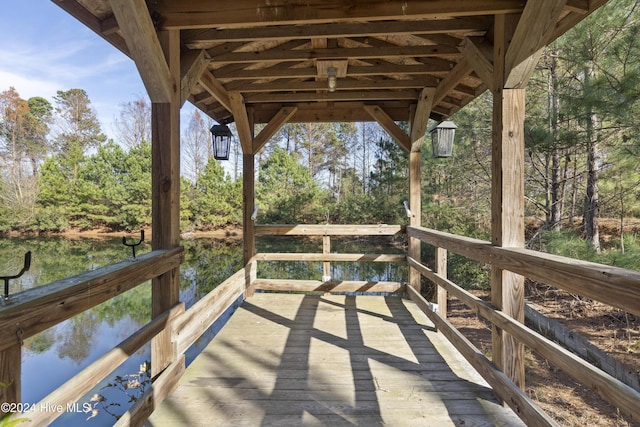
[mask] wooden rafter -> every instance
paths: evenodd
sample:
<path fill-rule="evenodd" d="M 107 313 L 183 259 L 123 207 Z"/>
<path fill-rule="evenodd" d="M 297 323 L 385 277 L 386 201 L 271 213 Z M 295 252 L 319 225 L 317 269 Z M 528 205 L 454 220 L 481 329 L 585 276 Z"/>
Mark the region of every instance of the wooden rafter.
<path fill-rule="evenodd" d="M 429 0 L 353 0 L 347 5 L 340 0 L 311 0 L 303 2 L 284 0 L 243 0 L 208 2 L 193 0 L 160 0 L 149 2 L 138 0 L 126 7 L 147 18 L 144 26 L 130 23 L 139 18 L 128 12 L 119 21 L 109 0 L 52 0 L 135 60 L 142 71 L 146 85 L 156 85 L 164 79 L 151 71 L 155 66 L 151 52 L 159 50 L 148 45 L 144 54 L 130 52 L 124 41 L 135 43 L 135 37 L 153 40 L 154 32 L 170 28 L 179 29 L 182 61 L 180 87 L 182 103 L 187 99 L 216 121 L 225 123 L 233 120 L 228 92 L 238 91 L 249 107 L 258 112 L 256 123 L 268 123 L 282 107 L 299 107 L 294 120 L 331 121 L 337 119 L 372 120 L 361 107 L 350 113 L 346 107 L 355 102 L 377 105 L 398 121 L 412 121 L 419 92 L 426 87 L 436 87 L 431 113 L 433 119 L 442 119 L 454 113 L 489 87 L 521 87 L 529 78 L 541 48 L 562 34 L 603 4 L 607 0 Z M 491 47 L 497 32 L 495 22 L 506 17 L 506 43 L 509 56 L 505 67 L 496 72 Z M 321 66 L 325 61 L 346 63 L 346 72 L 338 77 L 338 87 L 334 93 L 327 92 Z M 388 103 L 395 100 L 403 105 L 389 109 Z M 499 82 L 493 78 L 497 72 L 504 76 Z M 124 0 L 114 0 L 116 4 L 125 4 Z"/>
<path fill-rule="evenodd" d="M 198 30 L 186 30 L 183 36 L 184 43 L 191 48 L 206 48 L 208 44 L 215 42 L 230 42 L 281 39 L 282 34 L 286 34 L 288 39 L 306 39 L 320 37 L 360 37 L 378 35 L 403 34 L 436 34 L 441 32 L 450 33 L 487 30 L 491 21 L 484 19 L 470 19 L 460 18 L 454 19 L 390 22 L 338 23 L 308 25 L 272 26 L 248 29 L 242 28 L 220 30 L 216 29 Z"/>
<path fill-rule="evenodd" d="M 216 56 L 212 54 L 212 62 L 220 64 L 235 63 L 247 63 L 260 62 L 265 64 L 292 61 L 296 62 L 302 59 L 310 60 L 315 59 L 341 59 L 346 57 L 357 59 L 372 59 L 402 57 L 406 56 L 413 57 L 443 57 L 447 58 L 459 56 L 459 50 L 448 46 L 439 46 L 429 45 L 427 46 L 401 46 L 381 48 L 376 47 L 323 49 L 300 49 L 296 50 L 280 49 L 273 49 L 265 51 L 243 52 L 232 52 Z"/>

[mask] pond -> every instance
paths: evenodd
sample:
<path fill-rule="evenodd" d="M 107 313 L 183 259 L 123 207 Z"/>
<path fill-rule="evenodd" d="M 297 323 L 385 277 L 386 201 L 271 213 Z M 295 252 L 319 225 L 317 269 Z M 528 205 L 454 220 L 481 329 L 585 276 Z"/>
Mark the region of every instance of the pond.
<path fill-rule="evenodd" d="M 23 347 L 22 378 L 22 401 L 26 404 L 36 403 L 150 320 L 151 316 L 151 283 L 145 283 L 117 297 L 26 340 Z M 10 293 L 14 293 L 130 258 L 132 250 L 122 245 L 122 238 L 78 239 L 52 238 L 32 238 L 10 239 L 0 239 L 0 274 L 13 274 L 22 268 L 24 252 L 32 251 L 31 268 L 19 279 L 10 282 Z M 62 415 L 51 425 L 64 426 L 72 425 L 109 426 L 149 387 L 147 364 L 150 359 L 150 349 L 148 344 L 78 402 L 76 410 Z M 185 260 L 180 269 L 180 298 L 188 308 L 241 267 L 243 251 L 240 240 L 224 241 L 212 239 L 192 239 L 181 242 L 185 249 Z M 406 266 L 386 263 L 331 263 L 333 280 L 361 280 L 406 281 Z M 258 277 L 304 279 L 320 279 L 322 275 L 322 262 L 261 262 L 258 266 Z M 256 243 L 257 252 L 322 252 L 321 240 L 280 237 L 260 237 Z M 389 242 L 343 239 L 332 239 L 332 252 L 347 253 L 404 253 L 402 248 L 389 248 Z M 211 330 L 186 353 L 187 365 L 212 338 L 221 325 L 233 313 L 230 309 Z M 138 250 L 138 255 L 150 251 L 150 247 L 145 241 Z"/>

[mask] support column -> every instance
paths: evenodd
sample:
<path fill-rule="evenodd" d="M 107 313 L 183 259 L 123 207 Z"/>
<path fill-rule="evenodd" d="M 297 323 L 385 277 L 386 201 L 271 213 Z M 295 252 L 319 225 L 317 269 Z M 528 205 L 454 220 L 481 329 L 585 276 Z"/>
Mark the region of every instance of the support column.
<path fill-rule="evenodd" d="M 180 224 L 179 211 L 180 189 L 180 103 L 179 84 L 173 84 L 170 103 L 152 103 L 152 246 L 153 250 L 176 248 L 180 242 Z M 152 280 L 152 317 L 156 317 L 179 302 L 179 268 L 176 268 Z M 173 361 L 170 329 L 167 328 L 152 340 L 152 372 L 155 377 Z M 165 53 L 173 81 L 179 83 L 180 69 L 179 31 L 165 31 L 158 34 Z"/>
<path fill-rule="evenodd" d="M 250 297 L 253 293 L 253 283 L 255 279 L 255 262 L 250 261 L 255 254 L 255 233 L 254 220 L 250 219 L 255 207 L 255 154 L 243 154 L 243 242 L 246 285 L 245 297 Z"/>
<path fill-rule="evenodd" d="M 411 151 L 409 154 L 409 206 L 411 213 L 409 225 L 417 227 L 421 226 L 421 151 Z M 417 261 L 421 261 L 421 243 L 419 239 L 409 237 L 409 256 Z M 409 267 L 409 283 L 416 291 L 420 292 L 421 288 L 421 273 L 413 267 Z"/>
<path fill-rule="evenodd" d="M 520 248 L 524 246 L 524 131 L 525 89 L 503 89 L 494 89 L 492 160 L 492 242 L 495 246 Z M 492 267 L 492 303 L 506 314 L 523 323 L 524 319 L 524 277 L 517 274 Z M 524 388 L 525 383 L 524 362 L 524 346 L 508 334 L 494 327 L 493 334 L 493 360 L 519 387 Z"/>

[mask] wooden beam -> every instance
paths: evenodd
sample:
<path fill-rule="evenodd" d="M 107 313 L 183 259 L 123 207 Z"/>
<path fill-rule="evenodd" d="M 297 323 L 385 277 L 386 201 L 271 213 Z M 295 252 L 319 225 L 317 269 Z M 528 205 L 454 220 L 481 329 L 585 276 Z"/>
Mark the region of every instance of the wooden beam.
<path fill-rule="evenodd" d="M 200 77 L 200 83 L 205 90 L 212 96 L 226 109 L 232 113 L 231 103 L 228 91 L 224 87 L 209 71 L 204 71 Z"/>
<path fill-rule="evenodd" d="M 329 23 L 398 20 L 412 21 L 416 19 L 441 18 L 516 13 L 521 13 L 524 3 L 520 0 L 475 0 L 471 2 L 453 2 L 449 0 L 410 0 L 401 2 L 378 0 L 356 0 L 349 3 L 348 7 L 340 0 L 314 0 L 301 3 L 269 2 L 254 0 L 237 0 L 233 2 L 162 2 L 153 9 L 162 17 L 160 21 L 164 28 L 192 29 L 218 27 L 223 26 L 228 28 L 257 27 L 268 25 L 304 25 Z"/>
<path fill-rule="evenodd" d="M 311 25 L 270 26 L 250 29 L 244 28 L 189 30 L 184 31 L 182 35 L 183 43 L 191 49 L 205 48 L 212 43 L 241 41 L 246 42 L 252 42 L 256 40 L 275 40 L 282 39 L 285 33 L 287 39 L 308 39 L 322 37 L 341 38 L 396 34 L 398 35 L 451 33 L 477 31 L 486 31 L 490 26 L 490 20 L 476 19 L 455 18 L 453 19 L 389 22 L 334 23 Z"/>
<path fill-rule="evenodd" d="M 350 58 L 355 59 L 372 59 L 406 57 L 442 57 L 446 58 L 457 57 L 461 54 L 457 48 L 443 45 L 425 45 L 423 46 L 405 46 L 371 47 L 315 49 L 297 49 L 293 50 L 276 48 L 260 51 L 223 53 L 218 55 L 212 55 L 212 62 L 218 64 L 251 63 L 257 62 L 264 63 L 278 63 L 291 61 L 310 60 L 314 59 L 325 60 Z"/>
<path fill-rule="evenodd" d="M 476 73 L 488 87 L 493 87 L 493 46 L 482 37 L 466 37 L 461 45 L 461 49 L 466 59 L 471 65 L 473 69 Z"/>
<path fill-rule="evenodd" d="M 235 119 L 236 127 L 243 151 L 244 154 L 253 154 L 253 130 L 251 126 L 243 97 L 239 92 L 229 92 L 229 98 L 231 106 L 231 110 Z"/>
<path fill-rule="evenodd" d="M 380 124 L 385 130 L 405 151 L 410 152 L 411 150 L 411 143 L 410 138 L 380 107 L 373 105 L 365 105 L 364 108 L 370 116 Z"/>
<path fill-rule="evenodd" d="M 379 90 L 421 89 L 427 86 L 431 86 L 435 87 L 438 78 L 430 76 L 422 76 L 418 78 L 397 80 L 393 79 L 377 78 L 372 78 L 364 80 L 346 79 L 341 79 L 339 75 L 337 88 L 339 91 L 362 90 Z M 317 81 L 307 81 L 283 80 L 265 83 L 253 83 L 242 80 L 228 84 L 227 87 L 230 92 L 236 90 L 245 93 L 269 93 L 281 91 L 306 91 L 310 92 L 327 91 L 327 80 L 324 78 Z"/>
<path fill-rule="evenodd" d="M 171 103 L 172 87 L 178 83 L 173 80 L 154 27 L 144 0 L 111 0 L 112 9 L 121 31 L 125 37 L 130 54 L 135 63 L 152 103 Z"/>
<path fill-rule="evenodd" d="M 283 107 L 278 112 L 260 132 L 253 141 L 253 153 L 258 153 L 270 138 L 297 112 L 298 108 L 296 107 Z"/>
<path fill-rule="evenodd" d="M 208 61 L 205 50 L 193 51 L 190 50 L 184 53 L 181 58 L 181 88 L 180 105 L 183 105 L 190 95 L 193 88 L 196 86 L 207 67 Z"/>
<path fill-rule="evenodd" d="M 365 92 L 355 91 L 346 91 L 336 90 L 336 92 L 317 93 L 313 92 L 289 93 L 268 93 L 248 94 L 244 97 L 245 103 L 263 103 L 276 102 L 281 103 L 331 101 L 335 102 L 340 101 L 363 101 L 367 100 L 374 101 L 387 101 L 406 100 L 415 101 L 419 94 L 417 90 L 385 90 Z"/>
<path fill-rule="evenodd" d="M 216 78 L 221 81 L 238 80 L 252 80 L 286 78 L 309 78 L 317 76 L 317 69 L 314 67 L 294 67 L 302 62 L 297 63 L 288 63 L 275 65 L 265 68 L 245 70 L 246 69 L 237 69 L 237 66 L 225 66 L 214 71 Z M 401 65 L 391 63 L 381 60 L 367 61 L 373 65 L 361 66 L 354 66 L 350 65 L 347 70 L 348 77 L 361 77 L 376 76 L 388 74 L 411 75 L 423 75 L 429 73 L 444 75 L 450 71 L 452 63 L 445 60 L 432 61 L 427 64 Z"/>
<path fill-rule="evenodd" d="M 411 124 L 411 151 L 413 152 L 420 151 L 427 128 L 428 122 L 432 109 L 435 92 L 435 88 L 428 87 L 430 88 L 424 88 L 419 96 L 415 114 Z"/>
<path fill-rule="evenodd" d="M 526 4 L 507 50 L 505 61 L 505 75 L 504 88 L 516 88 L 523 87 L 529 79 L 546 43 L 550 34 L 555 27 L 564 9 L 567 0 L 529 0 Z"/>

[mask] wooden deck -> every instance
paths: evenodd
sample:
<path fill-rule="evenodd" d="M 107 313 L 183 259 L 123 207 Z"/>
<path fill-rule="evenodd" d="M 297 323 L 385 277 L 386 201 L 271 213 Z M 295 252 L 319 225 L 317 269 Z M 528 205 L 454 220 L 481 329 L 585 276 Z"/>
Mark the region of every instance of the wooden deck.
<path fill-rule="evenodd" d="M 434 327 L 411 301 L 398 297 L 366 296 L 318 296 L 262 293 L 247 299 L 214 339 L 187 369 L 176 391 L 166 399 L 147 421 L 146 426 L 301 426 L 305 425 L 476 426 L 499 426 L 524 425 L 515 414 L 497 403 L 492 392 L 481 378 Z"/>

